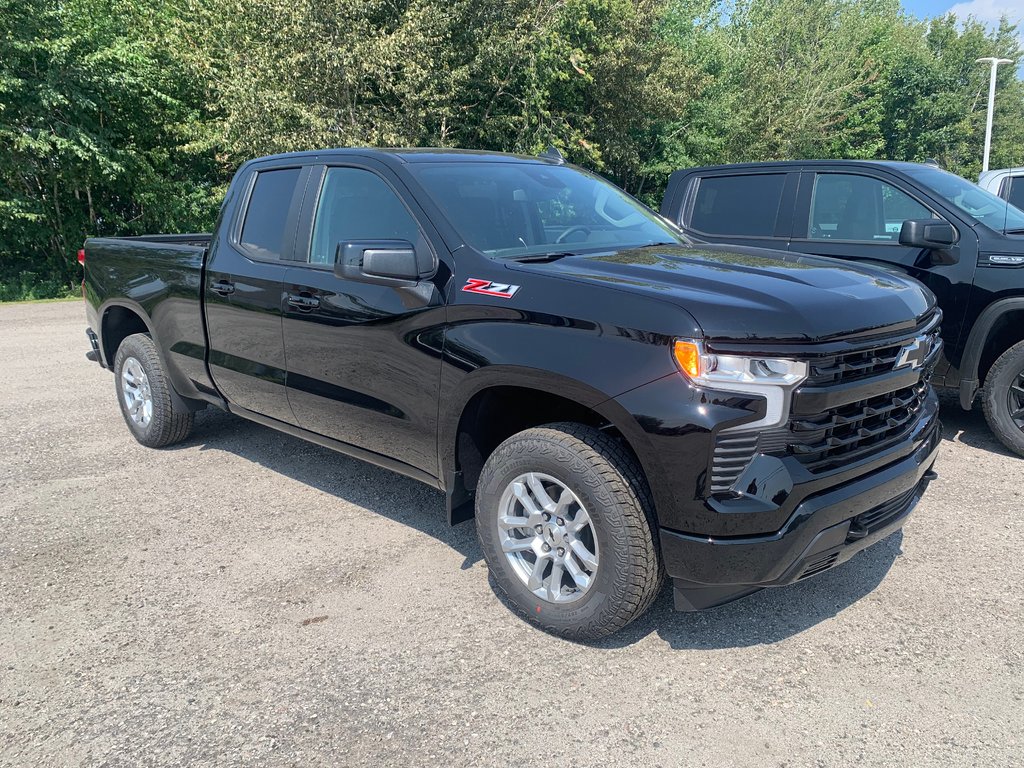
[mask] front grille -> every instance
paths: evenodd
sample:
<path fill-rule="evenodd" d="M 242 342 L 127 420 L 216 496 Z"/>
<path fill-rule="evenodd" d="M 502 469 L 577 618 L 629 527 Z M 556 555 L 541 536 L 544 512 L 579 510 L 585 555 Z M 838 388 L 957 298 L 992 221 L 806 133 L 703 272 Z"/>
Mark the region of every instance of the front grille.
<path fill-rule="evenodd" d="M 815 354 L 812 347 L 808 351 L 809 376 L 793 396 L 798 398 L 803 388 L 818 393 L 849 385 L 870 388 L 869 380 L 893 373 L 903 347 L 921 335 L 929 337 L 931 355 L 915 384 L 816 413 L 792 416 L 787 423 L 777 428 L 755 432 L 728 431 L 717 434 L 710 475 L 711 494 L 728 493 L 756 454 L 793 456 L 812 473 L 826 472 L 871 456 L 905 440 L 918 426 L 928 394 L 928 385 L 941 345 L 937 314 L 906 337 L 839 353 Z"/>
<path fill-rule="evenodd" d="M 913 386 L 832 409 L 816 416 L 795 418 L 790 421 L 789 428 L 793 438 L 788 447 L 798 460 L 814 472 L 824 471 L 862 458 L 906 437 L 915 428 L 928 392 L 927 377 Z"/>
<path fill-rule="evenodd" d="M 827 386 L 867 379 L 890 372 L 894 369 L 902 348 L 910 339 L 904 338 L 876 347 L 826 356 L 810 360 L 807 380 L 804 386 Z M 924 333 L 928 338 L 930 348 L 935 348 L 939 341 L 939 331 L 937 326 Z"/>

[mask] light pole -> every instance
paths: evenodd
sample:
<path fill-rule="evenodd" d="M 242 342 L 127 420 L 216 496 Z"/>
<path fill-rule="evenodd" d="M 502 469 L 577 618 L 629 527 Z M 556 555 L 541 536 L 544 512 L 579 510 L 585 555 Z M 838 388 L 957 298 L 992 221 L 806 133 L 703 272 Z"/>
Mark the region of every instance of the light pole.
<path fill-rule="evenodd" d="M 997 69 L 1000 64 L 1013 63 L 1013 60 L 993 57 L 984 57 L 976 60 L 976 63 L 987 63 L 991 65 L 986 127 L 983 164 L 983 173 L 989 170 L 989 160 L 991 144 Z"/>

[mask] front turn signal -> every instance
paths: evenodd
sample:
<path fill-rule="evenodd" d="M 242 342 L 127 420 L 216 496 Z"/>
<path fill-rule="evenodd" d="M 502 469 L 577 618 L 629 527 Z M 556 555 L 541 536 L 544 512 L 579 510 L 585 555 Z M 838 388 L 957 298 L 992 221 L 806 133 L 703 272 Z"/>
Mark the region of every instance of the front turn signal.
<path fill-rule="evenodd" d="M 699 379 L 702 372 L 702 357 L 699 345 L 695 341 L 681 340 L 675 340 L 673 350 L 676 361 L 684 373 L 693 380 Z"/>

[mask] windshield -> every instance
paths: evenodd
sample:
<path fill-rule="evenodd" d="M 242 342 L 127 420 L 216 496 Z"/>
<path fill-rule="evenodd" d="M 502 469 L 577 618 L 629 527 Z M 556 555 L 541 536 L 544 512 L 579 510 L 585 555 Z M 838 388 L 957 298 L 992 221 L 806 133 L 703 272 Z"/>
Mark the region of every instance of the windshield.
<path fill-rule="evenodd" d="M 410 169 L 428 193 L 442 208 L 466 243 L 490 256 L 508 259 L 612 248 L 616 249 L 664 243 L 685 243 L 684 237 L 649 209 L 609 183 L 577 169 L 546 164 L 482 162 L 464 162 L 411 164 Z"/>
<path fill-rule="evenodd" d="M 1012 232 L 1024 230 L 1024 212 L 1004 200 L 959 176 L 936 168 L 923 167 L 907 171 L 908 175 L 935 191 L 961 211 L 975 220 L 997 231 L 1004 232 Z"/>

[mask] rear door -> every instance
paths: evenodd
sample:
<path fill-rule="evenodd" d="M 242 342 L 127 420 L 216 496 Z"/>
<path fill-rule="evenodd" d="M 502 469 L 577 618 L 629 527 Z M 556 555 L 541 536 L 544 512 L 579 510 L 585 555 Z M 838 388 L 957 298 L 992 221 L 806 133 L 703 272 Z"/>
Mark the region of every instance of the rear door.
<path fill-rule="evenodd" d="M 437 417 L 441 361 L 440 357 L 445 311 L 442 291 L 451 271 L 443 260 L 434 276 L 411 287 L 397 287 L 338 277 L 332 268 L 340 241 L 405 240 L 436 258 L 439 253 L 449 258 L 434 230 L 398 179 L 384 166 L 370 159 L 315 169 L 301 218 L 297 258 L 285 276 L 284 338 L 288 364 L 288 397 L 300 427 L 390 458 L 437 476 Z"/>
<path fill-rule="evenodd" d="M 217 387 L 232 405 L 288 423 L 295 423 L 285 390 L 286 374 L 282 325 L 285 273 L 293 251 L 297 218 L 309 167 L 293 164 L 289 165 L 259 165 L 251 169 L 235 219 L 221 223 L 225 230 L 213 244 L 205 281 L 210 370 Z"/>
<path fill-rule="evenodd" d="M 669 205 L 672 211 L 662 211 L 689 234 L 705 242 L 734 244 L 785 250 L 793 225 L 792 215 L 799 177 L 799 170 L 742 168 L 738 169 L 711 169 L 694 173 L 685 180 L 681 189 L 675 190 Z"/>

